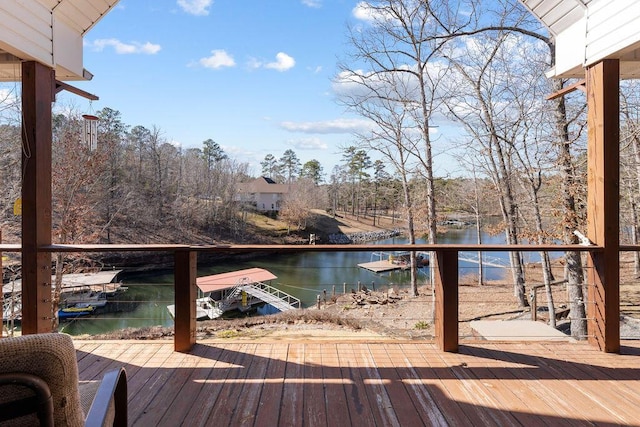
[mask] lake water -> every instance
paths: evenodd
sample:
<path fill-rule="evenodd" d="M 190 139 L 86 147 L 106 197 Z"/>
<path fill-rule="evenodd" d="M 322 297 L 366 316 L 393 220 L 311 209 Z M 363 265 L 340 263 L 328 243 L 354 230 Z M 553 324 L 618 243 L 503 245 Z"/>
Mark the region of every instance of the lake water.
<path fill-rule="evenodd" d="M 326 290 L 329 297 L 334 290 L 341 294 L 346 283 L 347 293 L 360 282 L 370 288 L 380 289 L 392 286 L 408 286 L 411 274 L 407 271 L 395 271 L 379 274 L 360 268 L 357 264 L 378 260 L 381 256 L 368 252 L 320 252 L 316 253 L 281 254 L 240 262 L 226 261 L 216 265 L 199 265 L 198 276 L 202 276 L 255 267 L 267 269 L 278 277 L 269 284 L 300 299 L 304 306 L 314 305 L 318 294 Z M 61 324 L 60 330 L 73 335 L 103 333 L 128 327 L 163 326 L 173 326 L 173 321 L 165 307 L 173 302 L 173 276 L 171 272 L 160 272 L 141 275 L 121 275 L 121 279 L 128 290 L 119 297 L 119 302 L 110 304 L 114 312 L 91 317 L 80 318 Z M 473 228 L 450 230 L 439 239 L 439 243 L 463 244 L 476 243 L 476 234 Z M 503 268 L 485 266 L 484 274 L 487 279 L 503 278 L 507 271 Z M 460 275 L 477 274 L 478 264 L 460 260 Z M 493 236 L 484 233 L 483 244 L 500 244 L 505 242 L 503 235 Z M 429 267 L 419 269 L 418 279 L 422 284 L 428 281 Z M 384 244 L 402 244 L 408 242 L 402 238 L 394 238 L 373 243 Z M 490 257 L 495 257 L 508 264 L 508 253 L 489 253 Z M 533 253 L 524 255 L 537 256 Z"/>

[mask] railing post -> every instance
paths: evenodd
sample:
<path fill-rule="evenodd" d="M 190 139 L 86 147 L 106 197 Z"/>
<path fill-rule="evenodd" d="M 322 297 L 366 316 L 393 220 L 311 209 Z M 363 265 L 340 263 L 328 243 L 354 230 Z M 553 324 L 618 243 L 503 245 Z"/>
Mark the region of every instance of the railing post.
<path fill-rule="evenodd" d="M 31 334 L 52 332 L 51 252 L 39 252 L 38 247 L 51 245 L 52 239 L 52 109 L 54 86 L 54 73 L 52 69 L 33 60 L 22 63 L 22 143 L 22 171 L 23 175 L 22 190 L 22 334 Z"/>
<path fill-rule="evenodd" d="M 458 320 L 458 250 L 438 250 L 433 252 L 435 258 L 432 263 L 432 274 L 434 274 L 435 310 L 435 330 L 436 342 L 440 350 L 450 352 L 457 352 L 459 343 Z"/>
<path fill-rule="evenodd" d="M 587 118 L 588 132 L 587 218 L 588 228 L 588 238 L 595 244 L 602 247 L 603 251 L 589 252 L 588 263 L 588 308 L 587 313 L 589 342 L 606 352 L 619 352 L 620 347 L 619 242 L 619 91 L 620 64 L 617 59 L 602 61 L 587 68 L 586 79 L 588 114 Z"/>
<path fill-rule="evenodd" d="M 538 288 L 534 286 L 531 290 L 531 299 L 530 303 L 531 307 L 531 320 L 533 321 L 537 321 L 537 290 Z"/>
<path fill-rule="evenodd" d="M 174 351 L 185 352 L 189 351 L 196 342 L 196 307 L 195 303 L 196 297 L 197 257 L 197 252 L 188 250 L 177 250 L 174 255 L 174 297 L 175 301 L 174 338 Z"/>

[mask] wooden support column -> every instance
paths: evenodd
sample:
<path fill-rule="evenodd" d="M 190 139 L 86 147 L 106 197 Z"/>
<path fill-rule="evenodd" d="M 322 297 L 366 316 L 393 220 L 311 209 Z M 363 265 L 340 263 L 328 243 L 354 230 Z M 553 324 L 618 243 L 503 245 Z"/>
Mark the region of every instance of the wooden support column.
<path fill-rule="evenodd" d="M 591 252 L 588 261 L 588 304 L 587 309 L 589 342 L 606 352 L 619 352 L 620 346 L 619 295 L 619 82 L 620 76 L 618 60 L 605 60 L 587 68 L 586 73 L 588 112 L 588 186 L 587 202 L 588 237 L 595 244 L 604 248 L 602 252 Z"/>
<path fill-rule="evenodd" d="M 50 68 L 34 61 L 22 63 L 22 105 L 23 127 L 22 140 L 23 145 L 22 156 L 23 181 L 22 186 L 22 334 L 29 334 L 52 332 L 52 322 L 51 253 L 39 252 L 38 247 L 51 244 L 52 216 L 51 212 L 52 196 L 51 182 L 52 168 L 52 103 L 54 99 L 54 71 Z"/>
<path fill-rule="evenodd" d="M 457 352 L 459 343 L 458 314 L 458 252 L 454 250 L 440 250 L 434 252 L 434 259 L 431 264 L 431 270 L 434 275 L 436 312 L 435 315 L 435 328 L 436 342 L 440 350 L 450 352 Z"/>
<path fill-rule="evenodd" d="M 196 288 L 197 266 L 197 252 L 185 250 L 179 250 L 175 252 L 174 278 L 175 310 L 174 329 L 175 327 L 174 346 L 175 351 L 184 352 L 188 352 L 196 342 Z"/>

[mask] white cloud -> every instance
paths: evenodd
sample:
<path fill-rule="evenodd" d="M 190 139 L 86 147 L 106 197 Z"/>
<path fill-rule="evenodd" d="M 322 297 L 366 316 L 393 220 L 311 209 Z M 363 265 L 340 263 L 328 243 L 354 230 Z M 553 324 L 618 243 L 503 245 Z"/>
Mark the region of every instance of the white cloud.
<path fill-rule="evenodd" d="M 216 69 L 226 67 L 232 67 L 236 65 L 235 61 L 232 56 L 223 50 L 213 50 L 211 56 L 199 59 L 199 64 L 207 68 Z"/>
<path fill-rule="evenodd" d="M 86 42 L 87 45 L 97 51 L 101 51 L 108 47 L 113 47 L 117 54 L 147 54 L 151 55 L 156 54 L 161 50 L 161 45 L 150 43 L 151 42 L 141 43 L 137 42 L 125 43 L 117 39 L 112 38 L 110 39 L 98 39 L 92 42 Z"/>
<path fill-rule="evenodd" d="M 247 67 L 254 69 L 265 68 L 270 69 L 274 69 L 281 72 L 287 71 L 295 66 L 295 59 L 283 52 L 279 52 L 276 56 L 276 61 L 266 63 L 258 59 L 254 58 L 250 58 L 247 62 Z"/>
<path fill-rule="evenodd" d="M 247 62 L 247 66 L 252 69 L 257 69 L 262 67 L 263 65 L 263 63 L 257 59 L 255 58 L 250 58 Z"/>
<path fill-rule="evenodd" d="M 301 139 L 288 141 L 288 144 L 299 150 L 311 150 L 326 149 L 328 148 L 327 144 L 323 142 L 318 138 L 303 138 Z"/>
<path fill-rule="evenodd" d="M 205 16 L 209 14 L 209 9 L 213 2 L 213 0 L 177 0 L 177 4 L 187 13 L 198 16 Z"/>
<path fill-rule="evenodd" d="M 352 9 L 352 15 L 357 19 L 361 21 L 369 22 L 378 21 L 394 21 L 395 19 L 385 6 L 377 6 L 368 1 L 361 1 Z"/>
<path fill-rule="evenodd" d="M 353 16 L 358 20 L 367 21 L 373 21 L 375 18 L 375 13 L 370 6 L 368 2 L 362 1 L 356 5 L 352 11 Z"/>
<path fill-rule="evenodd" d="M 281 72 L 289 70 L 295 66 L 295 62 L 294 58 L 280 51 L 276 56 L 276 61 L 265 64 L 265 68 L 274 69 Z"/>
<path fill-rule="evenodd" d="M 368 121 L 360 119 L 336 119 L 336 120 L 313 122 L 281 122 L 280 125 L 283 129 L 293 132 L 298 132 L 312 134 L 330 134 L 351 133 L 370 128 L 370 124 Z"/>
<path fill-rule="evenodd" d="M 320 0 L 302 0 L 302 4 L 312 8 L 321 8 L 322 6 L 322 1 Z"/>

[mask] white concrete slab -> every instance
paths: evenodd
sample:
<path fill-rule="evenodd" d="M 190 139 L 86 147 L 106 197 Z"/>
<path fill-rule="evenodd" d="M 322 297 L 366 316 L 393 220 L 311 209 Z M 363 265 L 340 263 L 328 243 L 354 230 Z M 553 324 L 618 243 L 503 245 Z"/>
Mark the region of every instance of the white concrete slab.
<path fill-rule="evenodd" d="M 473 321 L 470 323 L 474 336 L 487 340 L 500 341 L 514 340 L 523 341 L 572 341 L 572 338 L 542 322 L 527 320 L 500 320 L 496 321 Z"/>

